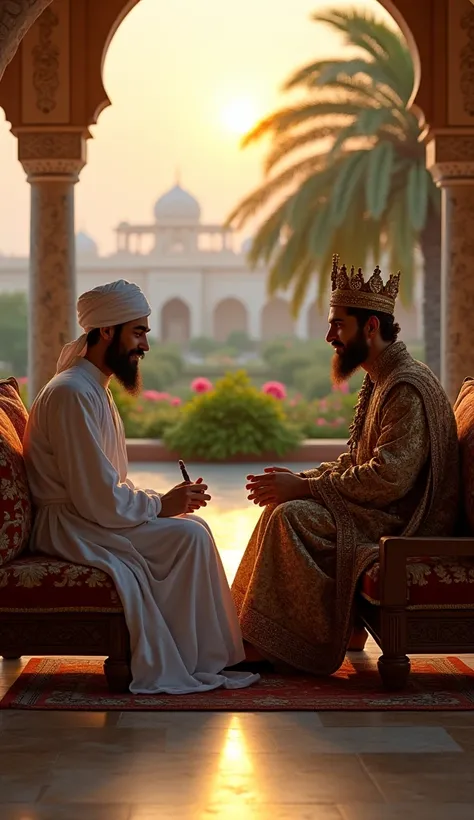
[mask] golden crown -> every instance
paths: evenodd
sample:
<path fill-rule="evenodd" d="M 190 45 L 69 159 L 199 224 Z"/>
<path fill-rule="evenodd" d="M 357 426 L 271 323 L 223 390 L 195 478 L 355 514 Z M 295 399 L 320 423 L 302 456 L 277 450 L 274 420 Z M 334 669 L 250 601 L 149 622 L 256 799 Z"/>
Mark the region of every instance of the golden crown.
<path fill-rule="evenodd" d="M 359 308 L 392 314 L 394 313 L 395 303 L 399 290 L 400 272 L 391 275 L 385 285 L 382 278 L 380 269 L 377 265 L 370 278 L 365 282 L 361 267 L 356 271 L 352 266 L 349 275 L 345 265 L 339 266 L 339 256 L 334 254 L 331 278 L 332 291 L 330 305 L 335 306 Z"/>

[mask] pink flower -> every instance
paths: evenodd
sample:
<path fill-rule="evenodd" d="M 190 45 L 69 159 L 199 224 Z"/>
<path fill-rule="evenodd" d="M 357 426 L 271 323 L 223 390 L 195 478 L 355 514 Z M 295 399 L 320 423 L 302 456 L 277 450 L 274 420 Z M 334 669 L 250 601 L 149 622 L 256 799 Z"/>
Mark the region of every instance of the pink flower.
<path fill-rule="evenodd" d="M 214 388 L 210 380 L 204 377 L 198 377 L 192 381 L 191 385 L 191 389 L 196 393 L 204 393 L 208 392 Z"/>
<path fill-rule="evenodd" d="M 333 385 L 333 392 L 339 392 L 343 394 L 348 394 L 350 390 L 350 389 L 349 385 L 347 381 L 343 381 L 342 383 L 336 384 Z"/>
<path fill-rule="evenodd" d="M 27 377 L 19 377 L 17 380 L 18 384 L 21 385 L 26 385 L 28 381 Z"/>
<path fill-rule="evenodd" d="M 142 393 L 142 397 L 147 400 L 156 402 L 161 401 L 169 401 L 171 398 L 170 394 L 166 392 L 162 392 L 154 390 L 147 390 Z"/>
<path fill-rule="evenodd" d="M 276 381 L 271 381 L 264 384 L 261 389 L 264 394 L 270 395 L 277 399 L 281 400 L 286 398 L 287 393 L 285 385 L 280 382 Z"/>
<path fill-rule="evenodd" d="M 296 399 L 291 399 L 289 403 L 291 407 L 295 407 L 297 404 L 297 403 Z"/>
<path fill-rule="evenodd" d="M 320 426 L 324 426 L 327 424 L 327 420 L 323 418 L 318 418 L 316 422 L 317 425 Z"/>
<path fill-rule="evenodd" d="M 328 403 L 327 399 L 321 399 L 319 403 L 319 408 L 321 412 L 326 412 L 328 408 Z"/>
<path fill-rule="evenodd" d="M 174 406 L 179 406 L 182 404 L 182 400 L 178 397 L 173 397 L 170 402 L 171 405 Z"/>
<path fill-rule="evenodd" d="M 161 399 L 161 395 L 158 391 L 154 390 L 145 390 L 142 394 L 143 398 L 149 401 L 160 401 Z"/>

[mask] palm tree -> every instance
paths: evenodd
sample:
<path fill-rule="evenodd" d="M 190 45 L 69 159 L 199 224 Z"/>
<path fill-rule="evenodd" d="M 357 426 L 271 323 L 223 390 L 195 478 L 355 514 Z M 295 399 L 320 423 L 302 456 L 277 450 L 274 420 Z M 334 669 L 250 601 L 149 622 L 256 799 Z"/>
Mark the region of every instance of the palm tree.
<path fill-rule="evenodd" d="M 369 14 L 352 11 L 331 10 L 313 15 L 313 21 L 327 24 L 344 35 L 345 42 L 357 56 L 346 59 L 319 60 L 298 70 L 286 83 L 283 90 L 303 92 L 303 98 L 263 119 L 244 139 L 244 147 L 264 137 L 270 137 L 270 147 L 265 161 L 265 182 L 239 203 L 227 220 L 239 229 L 258 213 L 265 212 L 252 244 L 248 259 L 253 266 L 262 261 L 269 265 L 269 292 L 291 288 L 293 312 L 297 314 L 315 272 L 319 270 L 319 301 L 327 291 L 332 255 L 336 251 L 347 264 L 361 265 L 378 261 L 382 253 L 387 255 L 391 271 L 402 269 L 401 298 L 405 305 L 412 303 L 415 260 L 421 250 L 425 269 L 424 313 L 426 361 L 438 375 L 440 367 L 440 289 L 441 225 L 439 192 L 426 168 L 423 125 L 412 111 L 406 109 L 414 86 L 414 67 L 408 47 L 399 34 Z"/>

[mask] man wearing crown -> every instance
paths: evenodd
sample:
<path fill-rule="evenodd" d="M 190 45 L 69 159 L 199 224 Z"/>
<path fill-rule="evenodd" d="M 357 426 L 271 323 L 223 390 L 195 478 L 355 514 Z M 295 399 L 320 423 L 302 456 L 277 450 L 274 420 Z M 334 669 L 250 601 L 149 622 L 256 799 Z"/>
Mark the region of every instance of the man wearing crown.
<path fill-rule="evenodd" d="M 332 289 L 326 341 L 334 347 L 333 378 L 336 383 L 347 379 L 360 367 L 366 373 L 355 412 L 348 449 L 337 461 L 297 474 L 285 468 L 269 467 L 260 475 L 248 475 L 249 500 L 265 508 L 252 535 L 236 575 L 232 589 L 249 658 L 258 657 L 315 674 L 332 674 L 341 664 L 350 641 L 364 636 L 353 632 L 353 603 L 356 586 L 361 574 L 377 556 L 377 543 L 382 536 L 451 535 L 457 515 L 459 477 L 457 433 L 453 412 L 443 388 L 430 369 L 413 358 L 398 337 L 400 328 L 393 318 L 400 274 L 390 276 L 385 286 L 378 266 L 366 283 L 361 270 L 348 272 L 335 256 L 332 273 Z"/>

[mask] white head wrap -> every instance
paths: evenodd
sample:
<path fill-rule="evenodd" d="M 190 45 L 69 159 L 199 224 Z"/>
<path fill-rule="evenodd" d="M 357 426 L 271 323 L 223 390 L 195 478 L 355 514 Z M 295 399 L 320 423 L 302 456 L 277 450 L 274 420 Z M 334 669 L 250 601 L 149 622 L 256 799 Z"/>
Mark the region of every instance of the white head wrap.
<path fill-rule="evenodd" d="M 71 367 L 78 356 L 84 356 L 87 348 L 87 334 L 95 328 L 108 327 L 126 323 L 142 317 L 150 316 L 151 310 L 150 306 L 143 292 L 136 284 L 123 280 L 119 280 L 114 282 L 99 286 L 81 295 L 78 300 L 77 305 L 78 322 L 84 333 L 77 339 L 64 346 L 58 359 L 56 372 L 59 373 Z"/>

